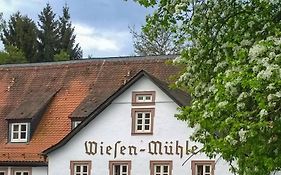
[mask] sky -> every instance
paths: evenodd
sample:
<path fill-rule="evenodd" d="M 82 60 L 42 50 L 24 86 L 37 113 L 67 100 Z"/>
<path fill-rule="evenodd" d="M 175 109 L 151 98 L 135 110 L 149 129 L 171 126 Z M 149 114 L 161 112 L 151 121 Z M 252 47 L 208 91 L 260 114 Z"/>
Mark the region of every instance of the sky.
<path fill-rule="evenodd" d="M 62 9 L 65 4 L 69 6 L 72 24 L 73 24 L 75 28 L 76 40 L 82 48 L 83 52 L 83 57 L 86 58 L 89 56 L 94 57 L 107 57 L 126 56 L 134 54 L 132 39 L 132 37 L 129 31 L 129 26 L 135 26 L 136 30 L 140 30 L 141 26 L 145 24 L 145 16 L 153 11 L 151 9 L 147 9 L 131 0 L 123 1 L 125 0 L 49 0 L 0 0 L 0 12 L 2 12 L 5 20 L 9 19 L 10 15 L 11 15 L 18 11 L 34 20 L 36 23 L 38 20 L 38 15 L 46 5 L 46 3 L 49 3 L 58 17 L 62 14 Z M 0 50 L 4 49 L 2 43 L 0 45 Z"/>

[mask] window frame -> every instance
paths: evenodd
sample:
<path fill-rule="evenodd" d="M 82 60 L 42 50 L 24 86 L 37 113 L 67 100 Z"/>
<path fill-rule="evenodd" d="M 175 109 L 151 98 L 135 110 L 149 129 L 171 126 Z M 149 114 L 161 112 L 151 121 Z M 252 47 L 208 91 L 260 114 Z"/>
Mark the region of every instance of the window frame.
<path fill-rule="evenodd" d="M 21 175 L 23 175 L 24 172 L 28 172 L 28 175 L 32 175 L 32 168 L 30 167 L 17 167 L 15 168 L 11 168 L 11 173 L 12 175 L 16 175 L 17 172 L 21 172 Z"/>
<path fill-rule="evenodd" d="M 133 91 L 132 94 L 132 106 L 148 106 L 155 105 L 155 93 L 156 95 L 155 91 Z M 151 101 L 150 101 L 144 102 L 146 101 L 141 102 L 137 100 L 138 95 L 139 96 L 151 96 Z"/>
<path fill-rule="evenodd" d="M 88 166 L 87 175 L 90 175 L 91 174 L 91 170 L 92 166 L 91 168 L 92 164 L 91 166 L 92 162 L 90 160 L 84 161 L 85 160 L 81 161 L 70 161 L 70 171 L 71 175 L 75 175 L 76 171 L 75 173 L 75 166 L 79 165 L 80 166 L 86 166 L 84 165 Z"/>
<path fill-rule="evenodd" d="M 153 134 L 154 125 L 155 109 L 156 108 L 132 108 L 131 113 L 132 122 L 131 125 L 132 125 L 131 132 L 132 135 L 136 135 L 149 134 Z M 142 131 L 137 130 L 137 116 L 138 118 L 137 114 L 139 113 L 150 113 L 150 124 L 149 122 L 150 129 L 151 130 L 147 131 L 144 129 L 140 130 Z M 141 124 L 142 128 L 146 126 L 145 122 Z M 146 119 L 142 118 L 142 122 Z"/>
<path fill-rule="evenodd" d="M 28 122 L 13 122 L 9 124 L 10 130 L 9 128 L 10 135 L 9 133 L 10 137 L 10 142 L 13 143 L 25 143 L 29 141 L 30 133 L 30 123 Z M 26 132 L 26 138 L 22 139 L 20 138 L 22 133 L 25 131 L 21 131 L 21 129 L 24 124 L 26 127 L 25 134 Z M 19 138 L 17 139 L 14 138 L 14 133 L 17 132 Z M 14 131 L 14 126 L 16 125 L 20 126 L 18 127 L 18 131 Z"/>
<path fill-rule="evenodd" d="M 122 166 L 126 165 L 128 169 L 127 168 L 128 172 L 127 175 L 131 175 L 131 161 L 127 160 L 124 160 L 120 161 L 109 161 L 109 175 L 115 175 L 113 174 L 114 172 L 114 166 L 117 165 L 124 165 Z"/>
<path fill-rule="evenodd" d="M 0 169 L 0 173 L 4 173 L 4 175 L 7 175 L 8 173 L 8 168 L 4 168 L 2 166 Z"/>
<path fill-rule="evenodd" d="M 72 120 L 71 123 L 71 128 L 72 130 L 78 126 L 82 121 L 83 120 Z"/>
<path fill-rule="evenodd" d="M 169 167 L 168 171 L 168 175 L 172 175 L 173 163 L 173 161 L 171 160 L 151 160 L 150 163 L 150 175 L 155 175 L 155 166 L 167 166 Z"/>
<path fill-rule="evenodd" d="M 214 175 L 215 165 L 215 161 L 213 160 L 192 160 L 191 163 L 192 175 L 196 175 L 197 171 L 197 166 L 199 165 L 203 165 L 203 167 L 206 166 L 210 166 L 211 169 L 210 174 L 210 175 Z M 203 175 L 205 175 L 206 172 L 203 172 Z"/>

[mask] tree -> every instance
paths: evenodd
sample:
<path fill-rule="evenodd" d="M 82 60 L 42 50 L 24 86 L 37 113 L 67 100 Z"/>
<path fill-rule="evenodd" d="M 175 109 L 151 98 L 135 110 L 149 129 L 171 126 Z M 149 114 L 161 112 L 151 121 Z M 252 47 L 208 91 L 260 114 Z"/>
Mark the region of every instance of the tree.
<path fill-rule="evenodd" d="M 145 31 L 141 31 L 139 34 L 134 28 L 129 28 L 132 35 L 133 40 L 134 52 L 138 55 L 144 56 L 149 55 L 161 55 L 178 54 L 182 45 L 174 43 L 173 36 L 174 35 L 171 31 L 167 31 L 162 29 L 158 31 L 156 36 L 154 39 L 150 32 Z"/>
<path fill-rule="evenodd" d="M 59 47 L 58 44 L 59 37 L 58 34 L 58 22 L 59 21 L 55 20 L 55 15 L 50 5 L 47 3 L 46 7 L 43 9 L 39 15 L 39 23 L 38 21 L 39 29 L 38 37 L 39 41 L 39 58 L 38 62 L 54 61 L 54 55 L 59 52 L 57 48 Z"/>
<path fill-rule="evenodd" d="M 82 50 L 79 44 L 75 44 L 75 41 L 76 35 L 74 35 L 74 27 L 72 27 L 70 20 L 69 8 L 66 4 L 63 8 L 63 14 L 59 19 L 59 23 L 58 21 L 59 26 L 58 30 L 59 34 L 59 48 L 57 49 L 65 51 L 69 55 L 71 60 L 81 59 L 82 57 Z"/>
<path fill-rule="evenodd" d="M 24 56 L 24 53 L 19 49 L 13 46 L 6 46 L 5 49 L 5 51 L 0 51 L 0 65 L 3 64 L 5 64 L 26 63 L 27 61 Z"/>
<path fill-rule="evenodd" d="M 54 60 L 55 62 L 62 61 L 66 61 L 70 60 L 70 57 L 67 52 L 66 52 L 62 50 L 61 49 L 60 53 L 54 55 Z"/>
<path fill-rule="evenodd" d="M 31 19 L 26 16 L 22 16 L 18 11 L 17 13 L 11 16 L 8 22 L 6 27 L 3 28 L 3 34 L 1 34 L 1 39 L 5 47 L 8 48 L 11 46 L 13 46 L 19 49 L 20 49 L 22 53 L 23 51 L 24 57 L 28 59 L 27 61 L 30 62 L 36 62 L 37 50 L 37 28 L 35 24 Z"/>
<path fill-rule="evenodd" d="M 4 27 L 3 13 L 0 13 L 0 34 L 1 32 Z"/>
<path fill-rule="evenodd" d="M 145 30 L 153 32 L 162 29 L 171 28 L 177 34 L 177 39 L 191 44 L 181 51 L 181 55 L 174 62 L 185 66 L 182 74 L 176 84 L 180 88 L 190 92 L 193 98 L 191 106 L 181 107 L 181 112 L 177 117 L 187 122 L 189 126 L 196 128 L 191 139 L 204 144 L 202 151 L 212 158 L 217 154 L 230 163 L 232 172 L 242 175 L 268 175 L 273 172 L 281 169 L 281 69 L 281 2 L 266 0 L 198 0 L 186 1 L 182 0 L 176 1 L 158 0 L 138 0 L 143 6 L 157 6 L 156 12 L 148 18 Z"/>

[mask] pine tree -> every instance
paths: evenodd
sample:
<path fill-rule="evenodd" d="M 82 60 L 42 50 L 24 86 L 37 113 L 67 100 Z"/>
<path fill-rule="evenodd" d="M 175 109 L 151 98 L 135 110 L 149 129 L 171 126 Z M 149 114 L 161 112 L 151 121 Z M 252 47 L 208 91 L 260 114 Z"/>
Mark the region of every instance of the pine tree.
<path fill-rule="evenodd" d="M 72 27 L 70 20 L 69 8 L 66 4 L 63 8 L 63 14 L 59 19 L 59 24 L 58 22 L 59 28 L 59 48 L 60 52 L 63 51 L 67 53 L 72 60 L 77 59 L 81 59 L 82 57 L 82 50 L 79 44 L 75 44 L 75 40 L 76 36 L 74 33 L 74 27 Z"/>
<path fill-rule="evenodd" d="M 7 25 L 8 26 L 3 29 L 3 34 L 1 35 L 1 39 L 6 49 L 7 48 L 11 46 L 12 46 L 18 49 L 20 49 L 24 56 L 27 60 L 29 62 L 36 62 L 37 48 L 37 28 L 34 22 L 27 16 L 22 16 L 18 11 L 17 13 L 11 16 L 9 21 Z"/>
<path fill-rule="evenodd" d="M 40 29 L 39 30 L 38 36 L 39 42 L 39 62 L 45 62 L 54 61 L 54 54 L 59 53 L 58 48 L 58 39 L 59 41 L 58 32 L 58 21 L 55 20 L 55 15 L 50 5 L 47 3 L 46 7 L 43 9 L 39 15 L 39 20 L 38 24 Z"/>
<path fill-rule="evenodd" d="M 0 12 L 0 33 L 4 27 L 3 13 Z"/>

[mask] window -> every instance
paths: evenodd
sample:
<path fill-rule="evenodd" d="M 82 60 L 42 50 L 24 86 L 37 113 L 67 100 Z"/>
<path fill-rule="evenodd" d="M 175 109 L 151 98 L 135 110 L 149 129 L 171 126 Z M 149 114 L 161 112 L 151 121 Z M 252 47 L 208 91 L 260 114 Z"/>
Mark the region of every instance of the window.
<path fill-rule="evenodd" d="M 71 161 L 70 163 L 71 175 L 90 175 L 91 165 L 91 161 Z"/>
<path fill-rule="evenodd" d="M 149 174 L 154 175 L 172 175 L 172 161 L 151 161 L 150 164 L 150 169 L 151 173 Z"/>
<path fill-rule="evenodd" d="M 12 168 L 11 170 L 11 174 L 14 175 L 31 175 L 31 168 Z"/>
<path fill-rule="evenodd" d="M 14 175 L 29 175 L 29 171 L 14 171 Z"/>
<path fill-rule="evenodd" d="M 11 134 L 10 139 L 11 137 L 11 142 L 26 142 L 28 141 L 29 129 L 29 124 L 27 123 L 12 123 L 11 126 Z"/>
<path fill-rule="evenodd" d="M 108 175 L 130 175 L 131 173 L 130 174 L 131 165 L 131 161 L 110 161 L 109 164 L 109 170 L 110 174 Z"/>
<path fill-rule="evenodd" d="M 214 168 L 215 162 L 213 161 L 192 161 L 192 175 L 214 175 Z"/>
<path fill-rule="evenodd" d="M 72 120 L 72 129 L 73 129 L 79 125 L 82 121 L 78 120 L 74 120 L 73 122 Z"/>
<path fill-rule="evenodd" d="M 134 91 L 132 94 L 132 104 L 133 106 L 146 105 L 146 106 L 149 105 L 155 105 L 155 91 Z"/>
<path fill-rule="evenodd" d="M 0 171 L 0 175 L 7 175 L 7 169 L 3 168 L 1 168 Z"/>
<path fill-rule="evenodd" d="M 132 134 L 152 134 L 153 132 L 153 124 L 154 112 L 154 108 L 133 108 L 132 111 Z"/>

